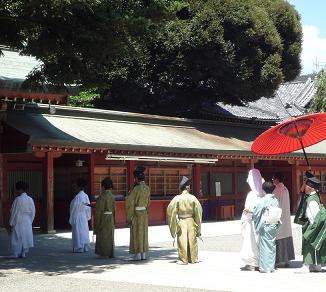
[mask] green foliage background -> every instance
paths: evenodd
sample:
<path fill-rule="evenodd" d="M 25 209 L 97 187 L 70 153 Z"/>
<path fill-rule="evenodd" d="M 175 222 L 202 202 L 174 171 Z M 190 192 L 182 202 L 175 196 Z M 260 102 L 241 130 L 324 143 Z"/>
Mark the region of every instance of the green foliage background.
<path fill-rule="evenodd" d="M 312 112 L 325 112 L 326 110 L 326 73 L 325 71 L 321 71 L 318 76 L 317 83 L 317 91 L 314 97 L 311 108 Z"/>
<path fill-rule="evenodd" d="M 34 71 L 29 78 L 29 83 L 49 83 L 62 87 L 66 84 L 80 85 L 84 88 L 94 88 L 109 89 L 111 98 L 103 102 L 101 106 L 155 113 L 182 114 L 183 112 L 198 110 L 203 102 L 214 103 L 218 101 L 233 104 L 240 104 L 273 94 L 281 82 L 291 80 L 299 74 L 302 34 L 299 15 L 290 4 L 282 0 L 141 0 L 29 0 L 0 0 L 0 43 L 19 49 L 22 53 L 35 56 L 45 64 Z"/>

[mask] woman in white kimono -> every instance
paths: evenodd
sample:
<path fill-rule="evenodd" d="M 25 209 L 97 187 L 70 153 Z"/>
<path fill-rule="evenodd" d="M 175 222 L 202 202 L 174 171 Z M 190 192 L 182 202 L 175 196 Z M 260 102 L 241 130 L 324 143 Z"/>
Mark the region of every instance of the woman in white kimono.
<path fill-rule="evenodd" d="M 33 241 L 33 236 L 32 225 L 35 215 L 35 208 L 34 203 L 32 198 L 28 196 L 26 192 L 28 188 L 28 184 L 24 182 L 20 181 L 15 184 L 17 195 L 18 195 L 14 201 L 11 210 L 11 214 L 9 222 L 11 231 L 10 234 L 10 256 L 14 258 L 19 258 L 17 257 L 25 258 L 30 248 L 34 246 Z"/>
<path fill-rule="evenodd" d="M 88 196 L 84 191 L 87 184 L 85 179 L 79 178 L 75 186 L 77 194 L 71 202 L 70 205 L 70 215 L 69 222 L 72 227 L 72 238 L 73 252 L 82 253 L 88 251 L 90 243 L 89 234 L 89 229 L 88 222 L 91 218 L 91 213 L 90 202 Z"/>
<path fill-rule="evenodd" d="M 241 270 L 247 271 L 251 271 L 258 270 L 258 248 L 257 239 L 255 231 L 254 224 L 252 220 L 252 213 L 259 200 L 263 195 L 262 184 L 264 180 L 263 179 L 259 170 L 257 169 L 251 169 L 248 174 L 247 183 L 249 184 L 251 191 L 247 195 L 245 203 L 245 207 L 241 219 L 241 230 L 243 238 L 243 242 L 241 252 L 241 259 L 243 263 Z"/>

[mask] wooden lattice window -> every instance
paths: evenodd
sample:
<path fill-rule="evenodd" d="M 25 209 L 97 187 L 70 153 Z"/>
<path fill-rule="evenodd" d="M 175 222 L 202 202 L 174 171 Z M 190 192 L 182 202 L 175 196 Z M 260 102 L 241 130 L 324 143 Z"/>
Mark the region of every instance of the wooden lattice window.
<path fill-rule="evenodd" d="M 99 167 L 95 167 L 94 171 L 95 189 L 95 195 L 99 195 L 101 192 L 101 182 L 104 178 L 109 177 L 112 179 L 114 187 L 113 192 L 113 194 L 117 195 L 121 195 L 125 196 L 127 192 L 127 169 L 124 167 L 113 167 L 101 166 Z"/>
<path fill-rule="evenodd" d="M 191 178 L 191 168 L 180 168 L 176 169 L 170 168 L 150 168 L 146 173 L 146 177 L 145 181 L 150 187 L 151 191 L 151 195 L 158 196 L 168 196 L 175 195 L 179 194 L 179 183 L 182 176 L 184 175 Z"/>
<path fill-rule="evenodd" d="M 321 185 L 320 190 L 321 193 L 325 193 L 326 191 L 326 171 L 321 171 L 315 170 L 310 172 L 321 181 Z M 300 187 L 303 182 L 303 180 L 305 177 L 304 173 L 303 171 L 300 175 Z"/>
<path fill-rule="evenodd" d="M 321 174 L 321 191 L 322 193 L 326 193 L 326 171 L 322 171 Z"/>
<path fill-rule="evenodd" d="M 28 194 L 35 199 L 37 199 L 42 198 L 43 194 L 42 187 L 42 171 L 24 170 L 18 170 L 16 171 L 8 171 L 8 185 L 9 197 L 12 201 L 15 197 L 14 195 L 15 191 L 15 186 L 16 182 L 21 181 L 23 181 L 29 184 L 29 187 L 27 191 Z"/>

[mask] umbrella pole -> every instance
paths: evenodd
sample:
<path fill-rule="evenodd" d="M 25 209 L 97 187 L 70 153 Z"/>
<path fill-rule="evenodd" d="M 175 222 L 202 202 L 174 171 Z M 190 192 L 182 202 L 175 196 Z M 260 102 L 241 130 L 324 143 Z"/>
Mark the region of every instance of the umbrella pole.
<path fill-rule="evenodd" d="M 311 167 L 309 163 L 307 155 L 305 151 L 305 148 L 304 147 L 301 139 L 299 139 L 301 145 L 304 155 L 307 165 L 309 170 L 311 170 Z"/>

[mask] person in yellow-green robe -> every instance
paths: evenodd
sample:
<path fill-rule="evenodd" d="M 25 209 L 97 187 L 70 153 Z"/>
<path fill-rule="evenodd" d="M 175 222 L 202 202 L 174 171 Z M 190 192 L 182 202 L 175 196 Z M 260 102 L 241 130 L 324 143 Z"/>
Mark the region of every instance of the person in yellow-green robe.
<path fill-rule="evenodd" d="M 126 214 L 127 219 L 127 223 L 130 227 L 130 242 L 129 251 L 132 256 L 132 260 L 146 260 L 147 255 L 145 254 L 149 251 L 148 236 L 148 208 L 150 204 L 150 190 L 148 186 L 144 183 L 145 177 L 145 173 L 144 175 L 145 168 L 138 166 L 134 172 L 135 182 L 135 186 L 128 195 L 125 202 Z"/>
<path fill-rule="evenodd" d="M 189 193 L 190 189 L 190 180 L 184 176 L 181 180 L 179 187 L 182 192 L 181 194 L 174 197 L 169 204 L 167 210 L 168 222 L 171 234 L 173 238 L 177 237 L 178 251 L 178 264 L 198 263 L 198 246 L 197 237 L 201 237 L 202 206 L 195 196 Z"/>
<path fill-rule="evenodd" d="M 114 249 L 115 209 L 115 198 L 111 191 L 113 188 L 113 184 L 111 178 L 105 178 L 101 183 L 103 191 L 96 201 L 96 204 L 94 210 L 94 230 L 93 232 L 96 237 L 95 252 L 99 257 L 112 258 L 114 257 Z"/>

